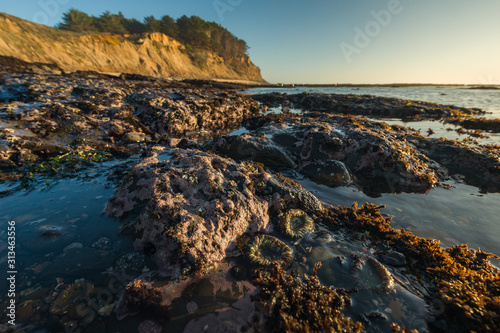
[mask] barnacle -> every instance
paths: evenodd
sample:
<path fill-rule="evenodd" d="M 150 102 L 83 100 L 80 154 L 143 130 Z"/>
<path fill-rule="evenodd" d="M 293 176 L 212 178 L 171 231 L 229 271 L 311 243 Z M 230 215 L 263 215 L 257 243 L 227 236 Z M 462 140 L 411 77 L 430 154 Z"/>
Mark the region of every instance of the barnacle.
<path fill-rule="evenodd" d="M 233 180 L 229 180 L 229 181 L 226 188 L 229 190 L 237 189 L 238 187 L 237 183 Z"/>
<path fill-rule="evenodd" d="M 280 231 L 287 236 L 293 238 L 299 238 L 303 237 L 306 233 L 314 231 L 314 222 L 312 218 L 308 216 L 305 212 L 299 209 L 293 209 L 279 215 L 279 221 Z"/>
<path fill-rule="evenodd" d="M 183 174 L 181 177 L 182 179 L 186 180 L 191 184 L 197 184 L 198 182 L 198 178 L 194 175 Z"/>
<path fill-rule="evenodd" d="M 286 267 L 293 261 L 293 253 L 291 248 L 285 243 L 274 236 L 266 235 L 259 235 L 250 240 L 247 245 L 247 256 L 250 261 L 261 266 L 270 266 L 274 263 L 278 263 L 285 267 Z"/>

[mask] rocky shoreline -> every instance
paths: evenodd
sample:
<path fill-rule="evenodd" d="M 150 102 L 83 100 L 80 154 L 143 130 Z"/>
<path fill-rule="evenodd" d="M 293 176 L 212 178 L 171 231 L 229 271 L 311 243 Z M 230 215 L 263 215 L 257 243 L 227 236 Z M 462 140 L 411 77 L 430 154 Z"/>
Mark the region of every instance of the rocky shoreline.
<path fill-rule="evenodd" d="M 127 161 L 109 170 L 108 179 L 117 187 L 104 212 L 122 222 L 122 233 L 132 236 L 136 251 L 149 257 L 157 265 L 152 272 L 137 268 L 134 281 L 121 291 L 119 301 L 99 307 L 100 321 L 143 319 L 134 327 L 141 332 L 160 332 L 188 291 L 210 281 L 209 296 L 222 292 L 232 300 L 222 311 L 202 312 L 195 300 L 185 305 L 188 314 L 199 314 L 187 323 L 186 330 L 232 331 L 293 331 L 302 330 L 394 332 L 481 331 L 500 329 L 500 272 L 487 260 L 494 255 L 469 249 L 464 245 L 443 249 L 436 240 L 422 238 L 404 230 L 394 229 L 376 205 L 324 207 L 315 195 L 284 175 L 292 172 L 329 187 L 352 186 L 373 197 L 386 193 L 425 193 L 443 185 L 450 176 L 459 174 L 465 182 L 487 192 L 500 192 L 500 153 L 498 146 L 474 145 L 465 142 L 430 138 L 409 128 L 373 121 L 364 116 L 454 121 L 458 118 L 476 119 L 483 111 L 371 96 L 306 94 L 293 95 L 273 94 L 248 96 L 211 82 L 177 82 L 138 76 L 114 77 L 95 73 L 37 74 L 10 68 L 0 73 L 0 180 L 20 184 L 16 189 L 29 188 L 43 176 L 44 180 L 79 175 L 110 159 Z M 76 311 L 77 304 L 97 293 L 100 288 L 81 282 L 56 288 L 45 304 L 33 310 L 41 322 L 25 322 L 33 327 L 44 325 L 42 317 L 50 313 L 52 325 L 76 325 L 89 333 L 96 327 Z M 282 106 L 282 114 L 267 113 L 267 107 Z M 237 135 L 232 132 L 242 124 L 245 132 Z M 301 113 L 289 113 L 289 108 L 302 109 Z M 3 191 L 1 197 L 13 192 Z"/>

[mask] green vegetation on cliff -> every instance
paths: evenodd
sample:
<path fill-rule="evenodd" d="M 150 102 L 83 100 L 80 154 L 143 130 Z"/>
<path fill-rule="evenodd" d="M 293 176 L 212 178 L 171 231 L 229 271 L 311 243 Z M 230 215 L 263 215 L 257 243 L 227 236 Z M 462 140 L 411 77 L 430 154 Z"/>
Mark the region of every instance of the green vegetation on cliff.
<path fill-rule="evenodd" d="M 199 49 L 211 51 L 217 54 L 226 60 L 238 58 L 248 58 L 247 52 L 248 47 L 245 41 L 238 38 L 226 29 L 214 22 L 208 22 L 196 16 L 188 17 L 184 15 L 176 20 L 167 15 L 163 16 L 160 20 L 152 16 L 145 17 L 143 23 L 136 19 L 131 19 L 127 18 L 120 12 L 117 14 L 112 14 L 106 10 L 100 17 L 91 16 L 81 11 L 72 9 L 63 15 L 63 21 L 59 24 L 58 28 L 77 32 L 88 32 L 137 35 L 150 32 L 159 32 L 169 36 L 179 41 L 184 44 L 189 52 L 195 51 Z"/>

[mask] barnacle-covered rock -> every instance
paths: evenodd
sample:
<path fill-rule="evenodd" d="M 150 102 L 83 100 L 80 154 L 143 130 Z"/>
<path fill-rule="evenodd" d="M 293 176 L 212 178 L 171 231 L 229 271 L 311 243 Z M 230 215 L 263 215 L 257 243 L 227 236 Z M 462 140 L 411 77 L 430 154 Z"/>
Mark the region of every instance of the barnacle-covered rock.
<path fill-rule="evenodd" d="M 132 169 L 106 207 L 106 214 L 118 217 L 128 216 L 130 223 L 124 223 L 124 229 L 132 233 L 136 239 L 136 244 L 139 249 L 146 247 L 156 249 L 151 255 L 163 274 L 174 277 L 199 271 L 217 263 L 225 257 L 227 251 L 231 251 L 236 238 L 247 232 L 267 231 L 270 226 L 268 213 L 269 203 L 263 198 L 256 194 L 256 180 L 271 177 L 268 173 L 250 164 L 243 163 L 239 164 L 229 159 L 198 151 L 178 150 L 176 154 L 170 158 L 169 162 L 162 162 L 154 156 L 147 158 Z"/>
<path fill-rule="evenodd" d="M 286 208 L 300 207 L 313 212 L 323 208 L 319 200 L 296 183 L 282 176 L 268 173 L 261 167 L 247 162 L 237 163 L 230 159 L 195 150 L 176 150 L 168 161 L 160 161 L 157 157 L 158 151 L 153 149 L 152 155 L 133 167 L 108 203 L 105 211 L 108 215 L 125 218 L 122 231 L 131 233 L 135 237 L 137 248 L 146 251 L 156 262 L 162 274 L 170 276 L 174 278 L 205 270 L 210 266 L 219 262 L 235 247 L 235 240 L 245 233 L 268 232 L 271 228 L 269 211 L 275 200 Z M 266 188 L 283 196 L 270 200 Z"/>
<path fill-rule="evenodd" d="M 139 147 L 168 137 L 189 135 L 197 136 L 226 131 L 249 117 L 258 115 L 260 107 L 257 102 L 250 97 L 233 91 L 214 88 L 199 88 L 180 82 L 170 82 L 144 77 L 138 80 L 118 80 L 102 75 L 81 72 L 63 76 L 27 74 L 17 75 L 2 75 L 2 93 L 0 93 L 0 113 L 9 119 L 9 126 L 19 130 L 0 130 L 0 171 L 0 179 L 14 179 L 21 176 L 19 172 L 26 166 L 33 167 L 47 160 L 69 152 L 84 150 L 106 151 L 120 157 L 129 156 L 131 152 L 137 152 Z M 67 167 L 75 165 L 90 166 L 82 160 L 73 159 Z M 0 59 L 3 73 L 5 59 Z M 5 176 L 2 172 L 12 172 L 12 176 Z"/>
<path fill-rule="evenodd" d="M 276 211 L 287 208 L 298 208 L 308 212 L 322 211 L 324 209 L 322 203 L 310 192 L 306 190 L 299 184 L 278 174 L 279 175 L 264 174 L 264 180 L 263 184 L 270 190 L 273 195 L 273 204 L 272 208 Z M 282 200 L 285 204 L 279 204 Z"/>
<path fill-rule="evenodd" d="M 449 174 L 460 174 L 464 176 L 467 183 L 477 186 L 486 191 L 495 192 L 500 191 L 500 149 L 493 147 L 478 146 L 472 147 L 462 142 L 443 139 L 431 139 L 425 140 L 421 138 L 417 142 L 420 149 L 424 152 L 431 158 L 445 167 L 449 170 Z"/>
<path fill-rule="evenodd" d="M 265 116 L 255 121 L 249 121 L 249 126 L 256 132 L 266 130 L 265 124 L 282 128 L 273 133 L 272 141 L 284 149 L 299 165 L 299 171 L 303 170 L 304 174 L 313 180 L 330 186 L 349 185 L 353 180 L 350 171 L 356 179 L 356 184 L 366 192 L 375 194 L 387 192 L 413 192 L 424 193 L 439 184 L 438 179 L 444 171 L 416 148 L 411 136 L 414 132 L 405 128 L 370 121 L 364 118 L 350 116 L 332 115 L 321 113 L 308 113 L 299 117 L 295 116 L 280 117 Z"/>
<path fill-rule="evenodd" d="M 275 106 L 287 103 L 292 103 L 297 108 L 313 111 L 319 111 L 331 114 L 344 114 L 370 116 L 393 118 L 399 118 L 405 120 L 418 118 L 423 119 L 436 119 L 464 115 L 477 115 L 484 114 L 484 111 L 476 108 L 467 108 L 445 105 L 441 105 L 429 102 L 419 101 L 410 101 L 401 99 L 386 97 L 377 97 L 369 95 L 343 94 L 325 94 L 319 93 L 297 94 L 267 93 L 252 96 L 257 100 L 269 106 Z"/>

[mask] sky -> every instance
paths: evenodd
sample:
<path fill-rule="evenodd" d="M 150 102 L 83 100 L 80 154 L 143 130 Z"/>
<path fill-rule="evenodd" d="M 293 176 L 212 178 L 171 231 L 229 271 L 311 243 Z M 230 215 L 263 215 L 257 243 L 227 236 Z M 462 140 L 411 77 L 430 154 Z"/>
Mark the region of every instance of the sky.
<path fill-rule="evenodd" d="M 270 0 L 146 0 L 136 1 L 110 0 L 26 0 L 22 1 L 5 1 L 0 6 L 0 11 L 32 21 L 53 26 L 60 22 L 63 13 L 73 7 L 92 15 L 98 15 L 107 10 L 113 13 L 120 11 L 127 17 L 141 19 L 152 14 L 158 18 L 166 14 L 176 18 L 185 15 L 196 15 L 206 20 L 219 23 L 248 44 L 251 60 L 261 69 L 264 79 L 272 83 L 405 83 L 500 84 L 500 0 L 490 0 Z"/>

